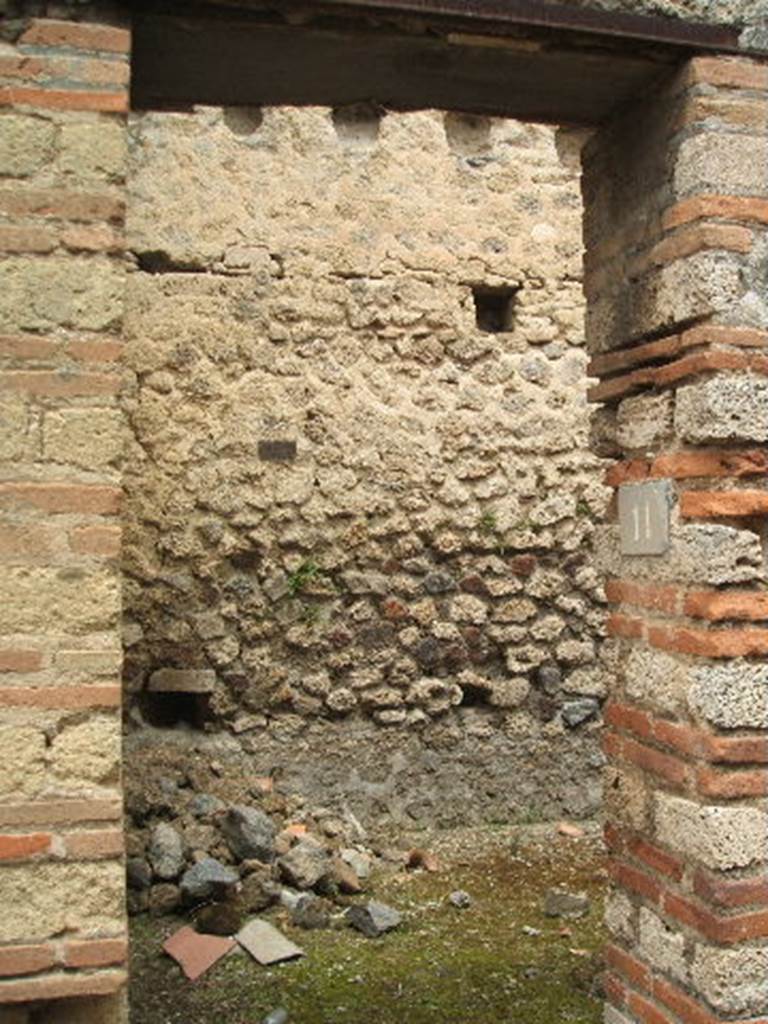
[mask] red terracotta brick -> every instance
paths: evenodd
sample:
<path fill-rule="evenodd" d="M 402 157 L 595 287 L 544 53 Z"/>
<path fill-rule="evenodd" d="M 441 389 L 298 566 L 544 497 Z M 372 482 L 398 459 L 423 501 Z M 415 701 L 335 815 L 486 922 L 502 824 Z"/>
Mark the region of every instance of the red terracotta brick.
<path fill-rule="evenodd" d="M 607 1000 L 614 1005 L 618 1007 L 622 1007 L 626 1004 L 627 994 L 627 989 L 617 976 L 607 971 L 603 978 L 603 986 Z"/>
<path fill-rule="evenodd" d="M 0 482 L 0 508 L 14 507 L 18 508 L 31 507 L 49 513 L 71 513 L 113 515 L 118 511 L 121 492 L 118 488 L 108 486 L 84 484 L 20 482 Z"/>
<path fill-rule="evenodd" d="M 40 57 L 25 56 L 20 54 L 0 56 L 0 77 L 7 78 L 35 79 L 42 74 L 46 66 L 46 61 Z"/>
<path fill-rule="evenodd" d="M 646 712 L 628 705 L 613 702 L 604 707 L 604 720 L 606 724 L 635 734 L 640 737 L 651 738 L 653 733 L 651 718 Z"/>
<path fill-rule="evenodd" d="M 99 396 L 112 396 L 118 393 L 121 383 L 120 375 L 114 374 L 71 372 L 63 373 L 44 370 L 24 371 L 13 371 L 0 372 L 0 391 L 13 391 L 36 397 L 65 398 Z"/>
<path fill-rule="evenodd" d="M 64 942 L 64 966 L 71 968 L 90 968 L 120 965 L 127 961 L 128 943 L 125 937 L 117 938 Z"/>
<path fill-rule="evenodd" d="M 754 490 L 745 490 L 741 491 L 688 491 L 682 494 L 680 500 L 680 511 L 682 516 L 687 518 L 694 517 L 759 516 L 768 514 L 768 491 Z"/>
<path fill-rule="evenodd" d="M 17 86 L 0 86 L 0 106 L 9 106 L 30 107 L 36 109 L 47 109 L 100 112 L 128 113 L 128 99 L 125 91 L 109 92 L 78 90 L 62 90 Z"/>
<path fill-rule="evenodd" d="M 686 330 L 679 334 L 673 334 L 654 341 L 595 356 L 589 364 L 589 372 L 598 376 L 645 363 L 671 359 L 691 349 L 707 347 L 713 345 L 741 348 L 768 349 L 768 332 L 754 328 L 730 327 L 714 324 L 704 324 Z"/>
<path fill-rule="evenodd" d="M 606 597 L 610 603 L 624 603 L 655 610 L 663 611 L 673 615 L 677 612 L 680 591 L 674 586 L 656 586 L 648 584 L 639 584 L 631 581 L 609 580 L 605 586 Z"/>
<path fill-rule="evenodd" d="M 636 274 L 642 273 L 650 266 L 667 264 L 703 251 L 714 250 L 744 253 L 750 252 L 753 244 L 753 233 L 744 226 L 707 223 L 695 223 L 680 227 L 656 244 L 647 256 L 642 258 L 634 269 Z"/>
<path fill-rule="evenodd" d="M 70 532 L 69 539 L 71 550 L 76 553 L 80 554 L 111 558 L 118 556 L 120 552 L 122 531 L 120 527 L 102 526 L 81 527 Z"/>
<path fill-rule="evenodd" d="M 0 804 L 0 825 L 9 827 L 26 826 L 46 826 L 76 824 L 84 822 L 109 821 L 121 820 L 122 812 L 122 803 L 120 799 L 109 799 L 42 801 L 36 801 L 12 804 Z"/>
<path fill-rule="evenodd" d="M 606 756 L 613 760 L 621 759 L 623 755 L 625 741 L 623 737 L 609 730 L 604 730 L 601 739 L 601 747 Z"/>
<path fill-rule="evenodd" d="M 715 477 L 730 477 L 739 478 L 752 475 L 765 475 L 768 471 L 768 452 L 756 449 L 747 451 L 702 450 L 693 452 L 669 453 L 658 457 L 652 461 L 641 460 L 619 463 L 609 470 L 605 478 L 607 485 L 616 487 L 621 484 L 651 478 L 664 478 L 681 479 Z"/>
<path fill-rule="evenodd" d="M 709 910 L 694 902 L 676 893 L 667 890 L 662 893 L 661 905 L 663 910 L 678 921 L 708 937 L 715 937 L 719 931 L 718 920 Z"/>
<path fill-rule="evenodd" d="M 768 630 L 699 630 L 691 628 L 682 628 L 649 626 L 647 635 L 648 641 L 651 645 L 661 649 L 689 655 L 714 658 L 722 658 L 759 656 L 768 654 Z"/>
<path fill-rule="evenodd" d="M 121 687 L 116 686 L 89 685 L 91 686 L 39 687 L 0 687 L 0 708 L 23 707 L 62 710 L 85 708 L 115 708 L 121 705 Z"/>
<path fill-rule="evenodd" d="M 24 860 L 40 854 L 49 853 L 52 837 L 49 833 L 34 833 L 21 835 L 0 834 L 0 861 L 19 860 Z"/>
<path fill-rule="evenodd" d="M 114 969 L 87 973 L 81 972 L 72 974 L 64 973 L 47 974 L 41 977 L 18 981 L 10 981 L 0 982 L 0 1004 L 90 996 L 105 996 L 119 991 L 124 987 L 127 980 L 126 971 Z"/>
<path fill-rule="evenodd" d="M 19 526 L 0 524 L 0 559 L 12 559 L 16 561 L 29 558 L 36 559 L 43 558 L 51 555 L 58 531 L 46 526 L 36 525 Z"/>
<path fill-rule="evenodd" d="M 619 861 L 612 861 L 609 870 L 616 883 L 623 888 L 632 891 L 645 898 L 654 904 L 658 905 L 662 895 L 662 887 L 658 881 L 639 869 Z"/>
<path fill-rule="evenodd" d="M 715 918 L 716 923 L 709 936 L 713 940 L 733 945 L 761 939 L 768 937 L 768 910 L 733 917 Z"/>
<path fill-rule="evenodd" d="M 122 223 L 125 215 L 125 204 L 123 200 L 113 195 L 102 193 L 76 192 L 60 189 L 0 189 L 0 213 L 15 217 L 36 216 L 83 222 L 100 221 Z"/>
<path fill-rule="evenodd" d="M 621 376 L 605 380 L 588 391 L 589 401 L 602 402 L 621 397 L 645 386 L 661 387 L 676 383 L 688 377 L 717 370 L 748 370 L 763 375 L 768 375 L 768 362 L 765 358 L 733 351 L 719 350 L 711 350 L 698 352 L 658 367 L 642 368 Z"/>
<path fill-rule="evenodd" d="M 122 342 L 115 339 L 104 338 L 100 339 L 81 340 L 70 342 L 66 348 L 67 354 L 75 360 L 86 363 L 91 362 L 105 363 L 120 362 L 123 348 Z"/>
<path fill-rule="evenodd" d="M 752 197 L 744 197 L 717 195 L 708 195 L 689 198 L 681 201 L 666 211 L 663 218 L 663 230 L 669 230 L 693 221 L 706 218 L 718 218 L 768 224 L 768 199 Z M 753 106 L 762 113 L 766 110 L 761 104 Z"/>
<path fill-rule="evenodd" d="M 0 359 L 23 360 L 49 360 L 56 354 L 57 346 L 52 340 L 32 335 L 0 335 Z"/>
<path fill-rule="evenodd" d="M 107 224 L 99 225 L 75 225 L 62 232 L 61 241 L 68 250 L 75 252 L 107 252 L 118 253 L 124 249 L 124 238 Z"/>
<path fill-rule="evenodd" d="M 709 768 L 704 768 L 699 770 L 697 777 L 697 789 L 704 796 L 715 798 L 735 799 L 745 797 L 758 797 L 768 795 L 768 772 L 761 770 L 730 772 L 726 771 L 719 771 Z"/>
<path fill-rule="evenodd" d="M 623 831 L 609 821 L 604 826 L 603 832 L 605 845 L 611 852 L 622 852 L 625 847 Z"/>
<path fill-rule="evenodd" d="M 11 253 L 49 253 L 57 247 L 57 240 L 54 234 L 44 227 L 26 227 L 6 225 L 0 225 L 0 251 Z"/>
<path fill-rule="evenodd" d="M 690 777 L 690 771 L 685 764 L 676 758 L 628 738 L 624 742 L 622 750 L 623 758 L 645 771 L 664 779 L 667 783 L 676 788 L 681 788 L 685 787 Z"/>
<path fill-rule="evenodd" d="M 768 593 L 753 591 L 716 591 L 696 591 L 688 593 L 684 600 L 684 613 L 692 617 L 716 621 L 731 619 L 768 620 Z"/>
<path fill-rule="evenodd" d="M 638 835 L 627 839 L 627 849 L 633 856 L 657 872 L 677 881 L 682 879 L 684 871 L 684 865 L 683 861 Z"/>
<path fill-rule="evenodd" d="M 35 945 L 20 945 L 5 947 L 0 947 L 0 978 L 34 974 L 49 970 L 55 965 L 56 960 L 54 948 L 47 944 L 39 944 Z"/>
<path fill-rule="evenodd" d="M 91 51 L 127 54 L 130 49 L 130 31 L 122 28 L 85 22 L 35 18 L 17 41 L 21 46 L 31 45 Z"/>
<path fill-rule="evenodd" d="M 692 757 L 702 756 L 706 748 L 708 734 L 702 732 L 689 726 L 663 719 L 654 718 L 652 722 L 652 734 L 655 741 Z"/>
<path fill-rule="evenodd" d="M 718 87 L 762 91 L 768 88 L 768 66 L 742 58 L 719 57 L 697 57 L 691 61 L 686 72 L 686 76 L 690 84 L 706 84 Z"/>
<path fill-rule="evenodd" d="M 617 971 L 626 978 L 635 986 L 647 992 L 651 991 L 652 975 L 648 966 L 629 953 L 614 944 L 608 944 L 605 949 L 605 960 L 607 965 Z"/>
<path fill-rule="evenodd" d="M 718 1024 L 717 1020 L 707 1010 L 678 988 L 667 980 L 656 976 L 653 982 L 653 994 L 656 999 L 670 1009 L 683 1024 Z"/>
<path fill-rule="evenodd" d="M 726 879 L 699 869 L 695 872 L 693 881 L 695 893 L 708 903 L 724 909 L 753 906 L 768 906 L 768 877 L 764 876 L 731 880 Z"/>
<path fill-rule="evenodd" d="M 643 1024 L 676 1024 L 675 1020 L 667 1013 L 662 1011 L 647 999 L 634 992 L 630 992 L 628 996 L 628 1008 L 637 1018 Z"/>
<path fill-rule="evenodd" d="M 75 859 L 91 859 L 112 858 L 122 856 L 124 849 L 124 837 L 121 830 L 113 829 L 94 830 L 65 833 L 62 837 L 68 857 Z"/>
<path fill-rule="evenodd" d="M 743 127 L 754 130 L 763 130 L 768 120 L 768 102 L 765 97 L 746 96 L 742 94 L 722 93 L 708 96 L 701 95 L 692 97 L 675 124 L 676 131 L 688 125 L 707 120 L 716 120 L 725 125 Z"/>
<path fill-rule="evenodd" d="M 615 613 L 609 615 L 606 624 L 606 629 L 610 635 L 634 639 L 642 638 L 644 634 L 645 624 L 643 620 Z"/>
<path fill-rule="evenodd" d="M 763 764 L 768 764 L 768 736 L 759 735 L 746 737 L 710 736 L 706 738 L 706 754 L 709 760 L 716 763 Z"/>
<path fill-rule="evenodd" d="M 0 653 L 0 673 L 29 673 L 39 671 L 43 662 L 41 651 L 11 648 L 1 648 Z"/>

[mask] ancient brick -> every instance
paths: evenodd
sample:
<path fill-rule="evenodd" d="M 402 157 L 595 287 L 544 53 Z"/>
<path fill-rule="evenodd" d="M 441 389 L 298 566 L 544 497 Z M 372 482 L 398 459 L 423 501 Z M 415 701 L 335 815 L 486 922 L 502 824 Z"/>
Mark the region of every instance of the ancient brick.
<path fill-rule="evenodd" d="M 126 54 L 130 51 L 130 32 L 124 28 L 85 22 L 34 18 L 19 39 L 19 43 L 23 46 L 32 45 L 90 51 Z"/>
<path fill-rule="evenodd" d="M 56 962 L 55 952 L 53 946 L 46 944 L 36 945 L 17 945 L 12 947 L 0 948 L 0 977 L 9 977 L 33 974 L 48 970 L 54 966 Z"/>

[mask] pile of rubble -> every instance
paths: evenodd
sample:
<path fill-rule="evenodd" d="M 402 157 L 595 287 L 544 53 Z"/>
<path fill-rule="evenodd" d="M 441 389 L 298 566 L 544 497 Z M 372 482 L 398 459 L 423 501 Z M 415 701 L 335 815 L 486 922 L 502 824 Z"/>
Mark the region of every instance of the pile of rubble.
<path fill-rule="evenodd" d="M 144 805 L 131 807 L 133 823 L 142 826 L 129 831 L 127 868 L 130 912 L 160 914 L 189 913 L 198 932 L 226 936 L 235 935 L 249 918 L 279 904 L 288 911 L 293 925 L 305 928 L 322 928 L 340 922 L 351 925 L 369 937 L 376 937 L 401 923 L 399 913 L 375 901 L 361 902 L 375 864 L 403 867 L 404 855 L 366 845 L 366 833 L 352 814 L 340 819 L 324 808 L 302 809 L 300 798 L 286 798 L 273 792 L 270 779 L 259 779 L 250 789 L 261 793 L 258 802 L 232 804 L 208 793 L 179 789 L 172 781 L 160 779 L 153 798 L 144 791 Z M 162 791 L 173 789 L 175 807 L 163 803 Z M 411 851 L 415 864 L 419 852 Z"/>

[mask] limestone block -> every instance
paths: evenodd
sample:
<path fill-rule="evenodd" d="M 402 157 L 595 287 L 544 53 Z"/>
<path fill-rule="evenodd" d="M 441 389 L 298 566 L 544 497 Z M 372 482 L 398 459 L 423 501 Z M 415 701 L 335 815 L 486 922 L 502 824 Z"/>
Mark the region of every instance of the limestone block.
<path fill-rule="evenodd" d="M 691 972 L 695 987 L 715 1010 L 728 1016 L 762 1014 L 768 1004 L 768 947 L 757 948 L 741 947 L 737 949 L 724 949 L 698 944 L 695 950 Z"/>
<path fill-rule="evenodd" d="M 699 666 L 693 673 L 693 682 L 688 693 L 688 700 L 692 710 L 700 714 L 713 724 L 726 729 L 745 728 L 768 729 L 768 665 L 733 660 L 722 664 L 716 663 Z"/>
<path fill-rule="evenodd" d="M 45 416 L 43 431 L 43 446 L 44 456 L 47 460 L 78 465 L 90 469 L 105 467 L 114 462 L 121 454 L 123 443 L 122 416 L 117 410 L 97 409 L 71 409 L 60 412 L 50 413 Z"/>
<path fill-rule="evenodd" d="M 723 374 L 680 388 L 677 393 L 675 424 L 677 432 L 682 439 L 695 443 L 733 440 L 768 441 L 768 379 L 750 374 Z"/>
<path fill-rule="evenodd" d="M 698 194 L 707 194 L 759 196 L 765 194 L 766 188 L 764 139 L 760 136 L 710 133 L 704 132 L 685 139 L 679 147 L 675 165 L 673 184 L 676 195 L 680 198 Z"/>
<path fill-rule="evenodd" d="M 121 124 L 100 120 L 93 122 L 76 122 L 62 125 L 59 142 L 59 168 L 78 182 L 87 184 L 99 179 L 120 178 L 124 175 L 127 151 L 125 130 Z"/>
<path fill-rule="evenodd" d="M 22 567 L 10 567 L 5 570 L 0 586 L 0 630 L 7 632 L 45 632 L 54 622 L 59 630 L 68 631 L 105 629 L 116 623 L 120 607 L 120 593 L 119 580 L 113 572 L 101 569 Z"/>
<path fill-rule="evenodd" d="M 45 863 L 5 867 L 0 874 L 0 902 L 6 911 L 0 924 L 0 941 L 7 942 L 43 940 L 66 931 L 79 933 L 78 938 L 121 932 L 123 917 L 124 870 L 120 862 L 102 863 Z"/>
<path fill-rule="evenodd" d="M 117 323 L 121 318 L 123 302 L 124 272 L 118 264 L 105 258 L 52 257 L 42 258 L 12 257 L 0 263 L 0 328 L 9 330 L 22 329 L 46 329 L 56 326 L 101 330 Z"/>
<path fill-rule="evenodd" d="M 635 906 L 623 891 L 617 889 L 612 891 L 607 898 L 605 908 L 605 924 L 612 935 L 632 945 L 635 940 Z"/>
<path fill-rule="evenodd" d="M 681 659 L 661 651 L 634 645 L 631 650 L 624 671 L 625 687 L 627 695 L 631 700 L 641 704 L 647 703 L 661 711 L 676 713 L 684 707 L 686 698 L 686 688 L 689 682 L 690 667 Z"/>
<path fill-rule="evenodd" d="M 626 1016 L 610 1004 L 606 1003 L 604 1007 L 603 1016 L 603 1020 L 604 1024 L 633 1024 L 629 1017 Z"/>
<path fill-rule="evenodd" d="M 46 739 L 44 731 L 25 725 L 9 725 L 0 729 L 0 744 L 4 753 L 0 765 L 0 796 L 19 798 L 34 796 L 43 785 L 45 775 Z"/>
<path fill-rule="evenodd" d="M 626 450 L 645 450 L 652 449 L 663 441 L 672 433 L 672 404 L 673 400 L 671 392 L 658 395 L 640 395 L 624 399 L 617 408 L 616 438 L 620 446 Z"/>
<path fill-rule="evenodd" d="M 22 396 L 11 394 L 0 395 L 0 461 L 11 460 L 22 458 L 25 452 L 27 438 L 28 420 L 27 404 Z"/>
<path fill-rule="evenodd" d="M 715 585 L 753 581 L 764 577 L 763 556 L 759 537 L 751 531 L 715 524 L 687 524 L 673 531 L 673 542 L 666 568 L 671 578 Z"/>
<path fill-rule="evenodd" d="M 0 131 L 0 174 L 16 177 L 31 175 L 46 165 L 51 159 L 55 141 L 55 126 L 50 122 L 37 117 L 9 114 L 2 117 L 2 131 Z"/>
<path fill-rule="evenodd" d="M 641 907 L 639 913 L 639 951 L 643 959 L 656 968 L 684 982 L 688 979 L 688 967 L 685 957 L 685 940 L 682 933 L 668 927 L 661 918 L 645 907 Z"/>
<path fill-rule="evenodd" d="M 150 677 L 148 689 L 154 692 L 172 692 L 206 694 L 214 691 L 216 682 L 216 674 L 213 670 L 201 669 L 181 669 L 166 668 L 155 671 Z"/>
<path fill-rule="evenodd" d="M 701 805 L 685 799 L 664 793 L 657 793 L 655 808 L 655 821 L 659 840 L 674 850 L 701 862 L 707 867 L 722 871 L 764 862 L 768 856 L 764 812 L 756 807 L 744 806 L 723 806 Z"/>
<path fill-rule="evenodd" d="M 102 783 L 118 774 L 120 761 L 120 723 L 117 716 L 97 715 L 77 725 L 64 728 L 53 740 L 51 752 L 51 762 L 53 770 L 64 783 L 77 784 L 84 782 Z"/>

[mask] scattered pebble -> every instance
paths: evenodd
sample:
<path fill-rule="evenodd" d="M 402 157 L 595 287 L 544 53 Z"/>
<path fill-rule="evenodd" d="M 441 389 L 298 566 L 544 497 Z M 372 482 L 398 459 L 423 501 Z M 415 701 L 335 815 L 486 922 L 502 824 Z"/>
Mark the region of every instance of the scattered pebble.
<path fill-rule="evenodd" d="M 455 907 L 462 910 L 470 907 L 472 902 L 470 895 L 465 890 L 455 890 L 449 894 L 448 901 Z"/>

